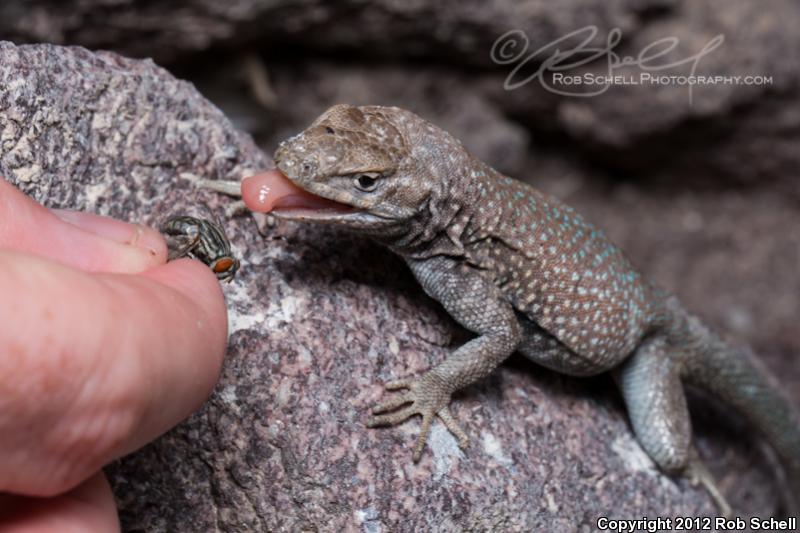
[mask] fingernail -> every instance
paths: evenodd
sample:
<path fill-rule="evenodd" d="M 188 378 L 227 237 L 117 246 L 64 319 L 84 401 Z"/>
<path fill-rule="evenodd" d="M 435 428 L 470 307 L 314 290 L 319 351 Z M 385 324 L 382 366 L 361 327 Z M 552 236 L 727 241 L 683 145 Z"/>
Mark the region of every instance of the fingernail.
<path fill-rule="evenodd" d="M 132 224 L 111 218 L 90 213 L 61 209 L 50 209 L 54 214 L 63 221 L 88 232 L 118 243 L 144 248 L 153 255 L 157 255 L 157 250 L 163 247 L 162 239 L 156 232 L 145 226 L 137 224 Z"/>

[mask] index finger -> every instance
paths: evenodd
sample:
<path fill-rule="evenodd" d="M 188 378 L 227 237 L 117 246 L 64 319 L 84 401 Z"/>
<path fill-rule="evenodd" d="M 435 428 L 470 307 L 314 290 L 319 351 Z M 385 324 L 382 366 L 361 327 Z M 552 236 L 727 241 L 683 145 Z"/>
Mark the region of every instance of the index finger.
<path fill-rule="evenodd" d="M 0 179 L 0 248 L 13 249 L 52 259 L 73 267 L 89 271 L 124 272 L 140 272 L 165 262 L 167 254 L 163 237 L 156 231 L 143 225 L 131 224 L 110 218 L 81 212 L 58 210 L 48 210 L 25 195 L 5 180 Z"/>

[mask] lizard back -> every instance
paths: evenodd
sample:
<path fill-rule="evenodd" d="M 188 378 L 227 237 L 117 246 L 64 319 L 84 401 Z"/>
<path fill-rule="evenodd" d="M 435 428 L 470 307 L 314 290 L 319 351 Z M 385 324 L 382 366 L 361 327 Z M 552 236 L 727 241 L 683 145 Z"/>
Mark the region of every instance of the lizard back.
<path fill-rule="evenodd" d="M 551 334 L 572 351 L 596 362 L 604 370 L 615 366 L 635 348 L 654 320 L 653 302 L 658 301 L 650 284 L 639 274 L 619 248 L 610 242 L 603 232 L 589 223 L 569 206 L 525 184 L 502 175 L 473 158 L 475 166 L 464 185 L 473 188 L 477 197 L 465 234 L 465 259 L 491 276 L 517 310 Z"/>

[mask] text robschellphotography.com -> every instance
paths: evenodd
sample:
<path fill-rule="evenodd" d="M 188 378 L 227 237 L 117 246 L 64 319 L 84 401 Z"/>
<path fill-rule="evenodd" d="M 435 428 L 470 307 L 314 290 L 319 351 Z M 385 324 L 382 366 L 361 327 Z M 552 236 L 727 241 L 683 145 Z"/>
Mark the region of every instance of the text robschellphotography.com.
<path fill-rule="evenodd" d="M 563 73 L 552 73 L 552 83 L 564 86 L 577 85 L 596 86 L 627 85 L 678 85 L 682 86 L 689 85 L 763 85 L 772 84 L 772 76 L 726 76 L 718 75 L 714 76 L 706 75 L 661 75 L 648 72 L 643 72 L 636 75 L 600 75 L 589 73 L 578 75 L 567 75 Z"/>
<path fill-rule="evenodd" d="M 563 96 L 587 98 L 600 95 L 615 86 L 630 85 L 655 86 L 686 86 L 690 105 L 694 87 L 717 85 L 772 85 L 772 76 L 756 73 L 745 75 L 730 75 L 718 73 L 704 73 L 700 71 L 701 61 L 725 43 L 724 35 L 720 34 L 711 38 L 693 53 L 680 55 L 679 51 L 680 40 L 676 37 L 666 37 L 653 41 L 630 55 L 621 54 L 616 50 L 622 39 L 622 32 L 618 27 L 610 30 L 603 44 L 598 44 L 599 29 L 595 26 L 585 26 L 532 50 L 531 41 L 523 30 L 510 30 L 496 39 L 490 52 L 491 61 L 511 68 L 503 83 L 504 89 L 511 91 L 535 82 L 548 91 Z M 586 68 L 598 69 L 602 72 L 581 72 Z"/>
<path fill-rule="evenodd" d="M 596 523 L 598 530 L 619 533 L 647 532 L 652 533 L 659 531 L 740 531 L 748 528 L 753 531 L 793 531 L 797 529 L 797 517 L 782 519 L 753 517 L 749 518 L 699 517 L 668 517 L 629 519 L 613 519 L 605 517 L 599 517 Z"/>

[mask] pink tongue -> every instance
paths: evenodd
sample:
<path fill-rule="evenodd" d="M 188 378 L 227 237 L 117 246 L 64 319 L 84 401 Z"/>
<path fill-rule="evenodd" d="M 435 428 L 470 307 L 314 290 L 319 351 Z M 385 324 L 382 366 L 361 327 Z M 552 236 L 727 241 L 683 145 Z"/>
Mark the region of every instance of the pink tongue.
<path fill-rule="evenodd" d="M 241 187 L 243 200 L 249 209 L 258 212 L 265 212 L 299 209 L 322 210 L 344 212 L 352 211 L 352 207 L 313 195 L 297 187 L 279 170 L 274 169 L 243 179 Z"/>

